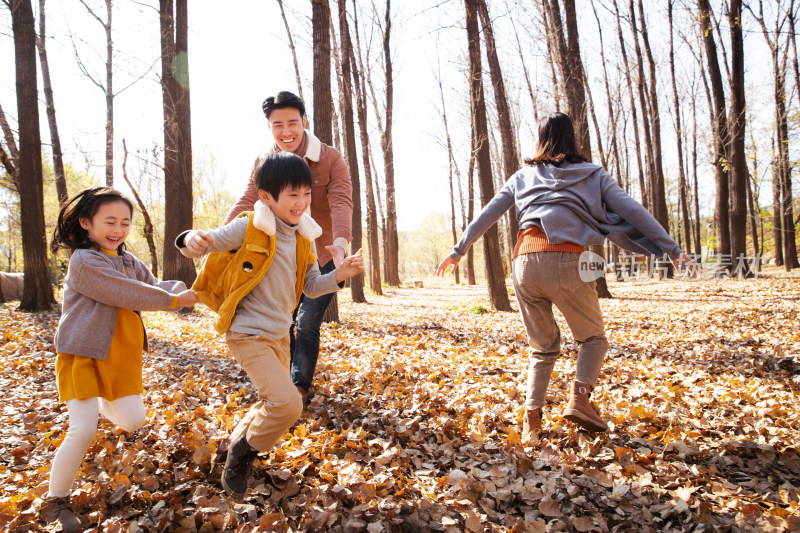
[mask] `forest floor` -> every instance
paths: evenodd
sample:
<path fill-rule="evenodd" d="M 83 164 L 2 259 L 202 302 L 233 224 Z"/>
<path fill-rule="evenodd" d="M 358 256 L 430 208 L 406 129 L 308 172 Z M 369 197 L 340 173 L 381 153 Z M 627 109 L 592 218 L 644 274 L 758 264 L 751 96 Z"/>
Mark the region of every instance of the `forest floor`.
<path fill-rule="evenodd" d="M 383 296 L 368 295 L 369 304 L 352 304 L 347 290 L 340 295 L 340 323 L 324 325 L 315 394 L 303 416 L 273 451 L 257 460 L 250 491 L 242 504 L 228 500 L 220 488 L 219 474 L 230 430 L 257 397 L 250 383 L 212 328 L 213 315 L 204 307 L 191 314 L 146 313 L 152 352 L 146 354 L 144 372 L 148 425 L 129 435 L 103 419 L 73 487 L 72 502 L 88 531 L 365 531 L 369 533 L 400 531 L 800 531 L 800 275 L 767 267 L 757 280 L 648 280 L 608 284 L 615 298 L 601 301 L 611 347 L 594 397 L 612 428 L 605 434 L 588 434 L 560 417 L 574 372 L 577 347 L 559 315 L 565 346 L 551 382 L 541 442 L 529 448 L 519 442 L 528 348 L 518 314 L 491 311 L 484 287 L 453 286 L 451 280 L 426 282 L 426 288 L 389 288 Z M 13 302 L 0 307 L 0 530 L 47 531 L 36 517 L 41 495 L 46 491 L 51 459 L 67 428 L 66 407 L 57 401 L 52 340 L 58 315 L 20 313 Z"/>

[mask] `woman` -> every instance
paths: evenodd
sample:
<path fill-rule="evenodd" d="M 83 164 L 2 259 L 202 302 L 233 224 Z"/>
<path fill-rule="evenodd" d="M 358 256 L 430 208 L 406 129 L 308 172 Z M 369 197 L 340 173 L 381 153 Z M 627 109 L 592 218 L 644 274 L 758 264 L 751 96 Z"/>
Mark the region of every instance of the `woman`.
<path fill-rule="evenodd" d="M 514 204 L 520 228 L 513 256 L 512 275 L 521 316 L 533 351 L 529 366 L 522 440 L 529 442 L 540 432 L 542 411 L 552 370 L 561 348 L 560 332 L 553 315 L 552 305 L 558 307 L 580 347 L 569 402 L 562 416 L 590 431 L 604 431 L 609 428 L 590 396 L 599 376 L 608 346 L 594 278 L 605 274 L 590 268 L 591 256 L 583 254 L 587 246 L 603 244 L 606 237 L 631 252 L 660 255 L 664 253 L 682 263 L 695 264 L 646 209 L 624 192 L 602 167 L 588 162 L 578 151 L 572 121 L 564 113 L 557 113 L 540 120 L 535 157 L 525 160 L 526 166 L 513 175 L 465 231 L 460 241 L 438 267 L 437 274 L 442 275 L 451 267 L 455 268 L 469 247 Z"/>

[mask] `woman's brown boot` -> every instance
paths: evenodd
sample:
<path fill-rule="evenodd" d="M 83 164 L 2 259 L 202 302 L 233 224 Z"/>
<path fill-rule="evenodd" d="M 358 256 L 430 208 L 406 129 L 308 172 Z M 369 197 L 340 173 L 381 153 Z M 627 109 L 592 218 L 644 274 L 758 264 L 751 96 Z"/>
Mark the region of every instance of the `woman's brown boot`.
<path fill-rule="evenodd" d="M 599 408 L 589 399 L 591 393 L 592 387 L 585 383 L 575 380 L 572 384 L 571 393 L 567 407 L 564 411 L 562 416 L 567 419 L 576 423 L 588 431 L 601 432 L 608 430 L 608 424 L 601 418 Z"/>
<path fill-rule="evenodd" d="M 523 416 L 523 426 L 521 439 L 523 444 L 529 444 L 531 445 L 536 443 L 536 439 L 541 431 L 541 407 L 533 410 L 526 410 Z"/>

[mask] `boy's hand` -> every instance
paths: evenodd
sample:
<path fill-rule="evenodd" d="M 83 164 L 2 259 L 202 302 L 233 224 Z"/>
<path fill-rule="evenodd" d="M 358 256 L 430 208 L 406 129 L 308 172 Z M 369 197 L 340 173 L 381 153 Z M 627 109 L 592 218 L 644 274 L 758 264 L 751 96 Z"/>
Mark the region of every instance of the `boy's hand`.
<path fill-rule="evenodd" d="M 176 307 L 192 307 L 199 301 L 193 290 L 187 290 L 177 294 Z"/>
<path fill-rule="evenodd" d="M 184 240 L 184 244 L 186 249 L 190 254 L 198 256 L 203 254 L 209 245 L 215 244 L 215 240 L 213 238 L 207 231 L 201 230 L 194 230 L 188 234 Z"/>
<path fill-rule="evenodd" d="M 691 256 L 684 252 L 682 252 L 678 258 L 674 263 L 680 269 L 685 268 L 689 277 L 694 278 L 698 277 L 700 270 L 700 266 Z"/>
<path fill-rule="evenodd" d="M 440 264 L 437 269 L 437 276 L 444 276 L 447 272 L 448 268 L 452 266 L 451 272 L 457 268 L 459 261 L 454 259 L 447 255 Z"/>
<path fill-rule="evenodd" d="M 356 253 L 345 258 L 336 270 L 336 277 L 338 284 L 351 277 L 364 272 L 364 263 L 361 248 Z"/>

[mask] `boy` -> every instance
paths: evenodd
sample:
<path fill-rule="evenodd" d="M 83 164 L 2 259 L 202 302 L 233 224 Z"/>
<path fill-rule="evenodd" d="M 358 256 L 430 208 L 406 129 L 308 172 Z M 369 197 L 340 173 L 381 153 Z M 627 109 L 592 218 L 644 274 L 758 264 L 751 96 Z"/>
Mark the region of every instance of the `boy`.
<path fill-rule="evenodd" d="M 211 251 L 193 287 L 201 301 L 220 314 L 215 328 L 226 335 L 226 341 L 235 359 L 245 370 L 259 392 L 259 400 L 233 430 L 221 482 L 227 494 L 235 499 L 241 499 L 246 492 L 250 465 L 259 451 L 268 451 L 299 417 L 303 407 L 302 398 L 289 376 L 289 332 L 293 313 L 302 293 L 315 297 L 338 290 L 345 279 L 365 271 L 361 251 L 344 259 L 338 268 L 327 274 L 320 274 L 313 243 L 322 230 L 306 212 L 311 200 L 312 175 L 302 158 L 290 152 L 279 152 L 265 156 L 255 175 L 259 199 L 253 210 L 212 231 L 194 230 L 182 233 L 175 242 L 185 256 L 196 258 Z"/>

